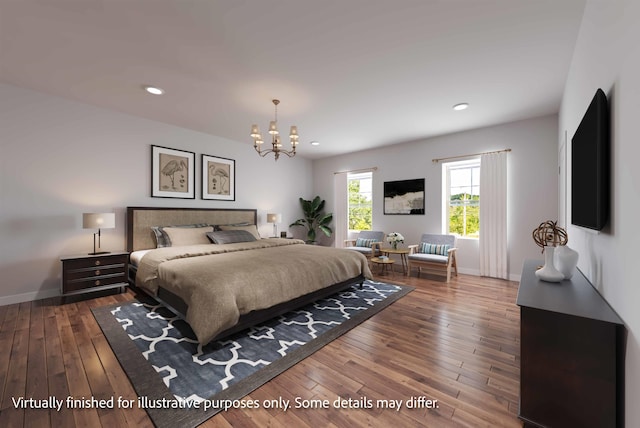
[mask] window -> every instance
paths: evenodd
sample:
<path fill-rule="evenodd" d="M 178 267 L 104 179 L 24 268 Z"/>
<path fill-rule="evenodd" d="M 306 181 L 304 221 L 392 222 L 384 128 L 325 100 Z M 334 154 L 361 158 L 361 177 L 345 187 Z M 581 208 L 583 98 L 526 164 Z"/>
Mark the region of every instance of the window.
<path fill-rule="evenodd" d="M 366 230 L 371 230 L 372 226 L 372 172 L 366 172 L 362 173 L 350 173 L 347 178 L 348 196 L 348 229 L 357 231 Z"/>
<path fill-rule="evenodd" d="M 446 227 L 446 233 L 454 234 L 461 237 L 474 238 L 479 238 L 480 218 L 480 159 L 475 159 L 466 161 L 447 163 L 443 165 L 445 178 L 445 201 L 447 222 Z"/>

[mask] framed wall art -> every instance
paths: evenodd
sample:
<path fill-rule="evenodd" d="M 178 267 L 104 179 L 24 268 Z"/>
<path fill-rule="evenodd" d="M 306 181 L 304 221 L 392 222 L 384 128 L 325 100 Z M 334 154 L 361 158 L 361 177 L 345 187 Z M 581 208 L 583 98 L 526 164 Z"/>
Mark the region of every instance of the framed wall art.
<path fill-rule="evenodd" d="M 202 154 L 202 199 L 235 201 L 235 160 Z"/>
<path fill-rule="evenodd" d="M 425 212 L 425 178 L 417 179 L 384 182 L 384 215 L 413 215 L 423 215 Z"/>
<path fill-rule="evenodd" d="M 155 197 L 195 199 L 195 153 L 191 152 L 152 145 L 152 187 L 151 196 Z"/>

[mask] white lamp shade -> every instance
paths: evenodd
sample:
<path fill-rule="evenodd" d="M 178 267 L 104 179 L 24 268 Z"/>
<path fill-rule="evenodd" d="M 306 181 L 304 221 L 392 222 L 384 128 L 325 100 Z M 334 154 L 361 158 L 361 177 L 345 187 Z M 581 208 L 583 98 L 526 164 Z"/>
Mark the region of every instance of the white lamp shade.
<path fill-rule="evenodd" d="M 269 130 L 269 134 L 276 135 L 280 134 L 279 133 L 278 129 L 275 121 L 270 121 Z"/>
<path fill-rule="evenodd" d="M 268 214 L 267 215 L 267 222 L 270 223 L 281 223 L 282 221 L 282 214 L 270 213 Z"/>
<path fill-rule="evenodd" d="M 83 228 L 88 229 L 106 229 L 115 228 L 115 213 L 83 213 Z"/>

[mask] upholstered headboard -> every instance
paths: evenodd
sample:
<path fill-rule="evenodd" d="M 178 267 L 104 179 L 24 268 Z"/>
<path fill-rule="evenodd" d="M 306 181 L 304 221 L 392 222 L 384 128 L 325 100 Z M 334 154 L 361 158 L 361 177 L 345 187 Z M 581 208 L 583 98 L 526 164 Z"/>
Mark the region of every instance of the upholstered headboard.
<path fill-rule="evenodd" d="M 244 223 L 257 224 L 257 209 L 217 209 L 195 208 L 167 208 L 145 207 L 127 207 L 127 251 L 133 251 L 156 248 L 155 238 L 151 229 L 152 226 L 187 225 L 204 223 L 214 225 L 220 225 Z"/>

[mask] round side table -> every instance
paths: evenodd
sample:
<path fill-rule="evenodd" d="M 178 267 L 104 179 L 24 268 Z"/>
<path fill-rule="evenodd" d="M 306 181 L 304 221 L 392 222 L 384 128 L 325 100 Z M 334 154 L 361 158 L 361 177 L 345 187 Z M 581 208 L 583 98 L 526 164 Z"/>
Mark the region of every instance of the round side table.
<path fill-rule="evenodd" d="M 389 258 L 383 259 L 379 257 L 372 257 L 371 262 L 376 265 L 379 266 L 379 273 L 380 275 L 384 274 L 385 270 L 387 272 L 391 271 L 392 274 L 393 272 L 393 265 L 395 262 L 395 260 Z"/>

